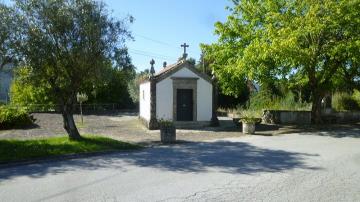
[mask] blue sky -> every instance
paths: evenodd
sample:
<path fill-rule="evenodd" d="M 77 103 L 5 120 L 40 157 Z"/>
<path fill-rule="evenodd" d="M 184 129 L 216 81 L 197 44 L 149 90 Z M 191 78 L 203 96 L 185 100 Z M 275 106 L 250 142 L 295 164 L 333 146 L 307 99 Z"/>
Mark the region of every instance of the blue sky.
<path fill-rule="evenodd" d="M 138 71 L 140 71 L 150 67 L 149 61 L 154 57 L 156 70 L 162 69 L 162 64 L 165 60 L 169 64 L 176 62 L 177 58 L 181 56 L 183 51 L 179 46 L 185 42 L 190 45 L 187 51 L 189 56 L 198 60 L 200 55 L 199 43 L 210 43 L 216 41 L 216 37 L 214 34 L 214 23 L 218 21 L 225 21 L 229 11 L 224 9 L 232 3 L 228 0 L 104 0 L 110 10 L 112 10 L 114 16 L 118 18 L 123 18 L 129 15 L 133 16 L 136 20 L 129 27 L 135 39 L 134 41 L 128 41 L 127 44 L 132 60 Z M 9 0 L 4 1 L 9 3 Z"/>
<path fill-rule="evenodd" d="M 105 2 L 113 11 L 113 15 L 117 17 L 124 17 L 128 14 L 134 16 L 135 22 L 129 27 L 136 41 L 128 42 L 129 51 L 135 65 L 139 71 L 150 67 L 149 61 L 154 57 L 156 70 L 161 69 L 163 61 L 167 61 L 168 64 L 176 62 L 177 58 L 181 56 L 183 51 L 179 45 L 185 42 L 190 45 L 188 52 L 189 56 L 198 60 L 200 55 L 199 43 L 210 43 L 217 40 L 214 34 L 214 23 L 217 21 L 225 21 L 228 13 L 225 7 L 232 4 L 227 0 L 141 0 L 105 0 Z"/>

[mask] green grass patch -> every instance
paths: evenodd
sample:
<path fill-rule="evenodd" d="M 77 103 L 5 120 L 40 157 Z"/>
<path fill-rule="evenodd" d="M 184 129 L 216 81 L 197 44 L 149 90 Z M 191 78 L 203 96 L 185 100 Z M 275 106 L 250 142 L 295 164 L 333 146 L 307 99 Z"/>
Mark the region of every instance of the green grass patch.
<path fill-rule="evenodd" d="M 80 140 L 71 140 L 67 137 L 58 137 L 38 139 L 24 140 L 0 140 L 0 163 L 23 160 L 28 160 L 40 158 L 56 156 L 69 154 L 73 154 L 93 152 L 107 151 L 120 150 L 129 150 L 142 148 L 137 145 L 124 142 L 105 137 L 90 135 L 86 135 Z"/>

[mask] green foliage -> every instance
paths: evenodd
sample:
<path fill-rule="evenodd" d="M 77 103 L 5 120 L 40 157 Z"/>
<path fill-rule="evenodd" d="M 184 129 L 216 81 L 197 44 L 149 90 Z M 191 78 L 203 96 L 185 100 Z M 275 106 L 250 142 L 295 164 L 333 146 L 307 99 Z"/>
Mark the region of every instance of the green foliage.
<path fill-rule="evenodd" d="M 35 121 L 31 115 L 23 108 L 19 108 L 11 106 L 0 106 L 0 129 L 6 129 L 19 128 L 31 126 L 34 122 Z"/>
<path fill-rule="evenodd" d="M 148 69 L 146 70 L 141 72 L 137 74 L 136 74 L 135 78 L 128 83 L 128 90 L 133 103 L 137 105 L 139 102 L 139 94 L 140 96 L 139 88 L 140 84 L 149 78 L 150 74 Z"/>
<path fill-rule="evenodd" d="M 264 109 L 272 110 L 290 110 L 294 111 L 303 110 L 309 110 L 311 109 L 311 105 L 310 103 L 302 102 L 296 100 L 294 95 L 292 92 L 288 92 L 285 96 L 276 96 L 271 94 L 267 92 L 260 91 L 260 92 L 254 94 L 250 97 L 249 102 L 250 102 L 249 109 L 258 110 L 266 110 Z"/>
<path fill-rule="evenodd" d="M 358 90 L 354 90 L 352 96 L 352 98 L 356 100 L 359 106 L 360 106 L 360 91 Z"/>
<path fill-rule="evenodd" d="M 10 91 L 11 97 L 11 105 L 22 107 L 26 108 L 29 111 L 47 111 L 54 110 L 54 104 L 53 100 L 54 100 L 51 96 L 50 90 L 50 86 L 45 84 L 41 85 L 37 84 L 36 85 L 29 81 L 31 79 L 30 75 L 32 70 L 28 67 L 20 67 L 14 70 L 15 74 L 15 78 L 12 83 Z"/>
<path fill-rule="evenodd" d="M 134 105 L 130 97 L 128 89 L 128 82 L 132 81 L 126 71 L 115 69 L 109 66 L 103 71 L 106 72 L 106 76 L 94 86 L 96 88 L 90 88 L 87 93 L 89 97 L 88 103 L 115 103 L 121 108 L 130 108 Z"/>
<path fill-rule="evenodd" d="M 243 1 L 236 1 L 234 7 L 230 8 L 231 14 L 224 23 L 216 22 L 215 33 L 220 36 L 216 43 L 209 45 L 202 45 L 203 52 L 212 62 L 211 66 L 216 72 L 225 92 L 230 94 L 235 92 L 239 89 L 238 85 L 248 79 L 263 83 L 281 78 L 286 78 L 291 86 L 309 86 L 313 106 L 312 110 L 315 122 L 319 120 L 322 95 L 345 83 L 352 86 L 359 86 L 358 76 L 360 60 L 360 19 L 359 15 L 360 5 L 358 0 L 345 0 L 335 1 L 331 0 L 317 1 L 308 0 L 248 1 Z"/>
<path fill-rule="evenodd" d="M 239 108 L 237 111 L 238 114 L 240 118 L 240 121 L 246 123 L 256 123 L 261 122 L 262 112 L 260 110 L 256 110 L 250 109 Z"/>
<path fill-rule="evenodd" d="M 162 119 L 158 119 L 157 121 L 160 127 L 160 128 L 165 127 L 172 127 L 174 126 L 174 122 L 171 120 Z"/>
<path fill-rule="evenodd" d="M 126 65 L 130 59 L 126 57 L 120 57 L 127 51 L 124 44 L 127 39 L 132 38 L 127 25 L 128 19 L 118 20 L 112 17 L 105 5 L 102 1 L 88 0 L 79 1 L 67 0 L 46 0 L 42 1 L 34 0 L 25 1 L 21 0 L 15 0 L 14 9 L 21 18 L 22 27 L 20 53 L 25 62 L 31 69 L 31 81 L 33 85 L 40 84 L 50 89 L 48 92 L 61 111 L 64 118 L 64 127 L 68 133 L 73 138 L 79 138 L 80 135 L 74 123 L 73 116 L 77 93 L 89 88 L 101 81 L 102 73 L 109 66 L 123 70 L 130 68 Z M 127 89 L 126 85 L 122 88 Z M 105 83 L 100 82 L 102 86 Z M 120 92 L 111 92 L 115 94 Z"/>
<path fill-rule="evenodd" d="M 19 55 L 16 51 L 20 43 L 20 39 L 21 35 L 19 34 L 21 26 L 20 17 L 15 11 L 12 7 L 8 7 L 8 6 L 1 2 L 0 3 L 0 58 L 0 72 L 8 64 L 15 64 L 19 59 Z"/>
<path fill-rule="evenodd" d="M 43 139 L 21 140 L 0 140 L 0 162 L 7 162 L 40 158 L 43 158 L 55 156 L 70 154 L 93 152 L 105 151 L 126 150 L 137 149 L 141 148 L 140 146 L 124 142 L 119 141 L 104 137 L 91 135 L 85 135 L 84 138 L 77 141 L 73 141 L 66 137 L 56 137 Z"/>
<path fill-rule="evenodd" d="M 344 92 L 337 92 L 333 94 L 332 99 L 332 106 L 335 110 L 339 111 L 356 110 L 360 110 L 360 102 L 359 91 L 355 91 L 352 95 L 350 93 Z"/>

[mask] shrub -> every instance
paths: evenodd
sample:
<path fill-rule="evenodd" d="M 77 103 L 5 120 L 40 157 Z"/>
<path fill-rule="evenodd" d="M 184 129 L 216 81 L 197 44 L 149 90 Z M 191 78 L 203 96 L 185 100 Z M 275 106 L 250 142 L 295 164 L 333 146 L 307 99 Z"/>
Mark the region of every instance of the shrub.
<path fill-rule="evenodd" d="M 291 110 L 295 111 L 300 110 L 309 110 L 311 109 L 311 105 L 310 103 L 302 102 L 296 100 L 294 95 L 292 92 L 288 92 L 284 97 L 278 96 L 274 96 L 270 94 L 266 93 L 262 93 L 260 92 L 251 96 L 250 101 L 249 109 L 256 110 L 262 110 L 266 109 L 273 110 Z"/>
<path fill-rule="evenodd" d="M 360 91 L 358 90 L 354 90 L 353 95 L 352 93 L 353 100 L 354 98 L 360 107 Z"/>
<path fill-rule="evenodd" d="M 25 107 L 30 111 L 54 111 L 53 97 L 49 97 L 50 87 L 47 85 L 42 83 L 38 83 L 38 86 L 34 86 L 34 85 L 31 81 L 30 83 L 31 68 L 24 66 L 26 67 L 20 67 L 14 70 L 15 74 L 15 78 L 12 82 L 10 92 L 11 90 L 11 104 L 16 106 Z"/>
<path fill-rule="evenodd" d="M 20 128 L 29 126 L 33 124 L 35 120 L 24 108 L 17 108 L 9 106 L 0 106 L 0 129 L 5 129 Z"/>
<path fill-rule="evenodd" d="M 248 123 L 256 123 L 261 122 L 261 117 L 262 115 L 260 110 L 256 110 L 246 109 L 239 108 L 238 111 L 238 113 L 240 117 L 241 122 Z"/>
<path fill-rule="evenodd" d="M 160 127 L 161 128 L 172 127 L 174 126 L 174 122 L 171 120 L 162 119 L 158 119 L 157 121 Z"/>
<path fill-rule="evenodd" d="M 351 94 L 344 92 L 337 92 L 333 94 L 332 99 L 332 105 L 335 110 L 339 111 L 356 110 L 360 110 L 360 106 L 359 104 L 360 100 L 357 100 L 358 93 L 355 92 L 352 96 Z"/>

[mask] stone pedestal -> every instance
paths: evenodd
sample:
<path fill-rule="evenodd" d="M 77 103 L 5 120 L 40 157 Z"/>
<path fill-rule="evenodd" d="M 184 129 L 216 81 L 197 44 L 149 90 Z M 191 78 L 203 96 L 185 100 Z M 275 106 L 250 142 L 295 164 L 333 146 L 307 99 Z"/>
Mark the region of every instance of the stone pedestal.
<path fill-rule="evenodd" d="M 158 124 L 156 116 L 156 81 L 154 77 L 150 77 L 150 114 L 149 129 L 152 130 L 158 129 Z"/>
<path fill-rule="evenodd" d="M 255 134 L 255 123 L 244 123 L 243 121 L 242 126 L 242 132 L 245 134 Z"/>
<path fill-rule="evenodd" d="M 160 134 L 161 142 L 165 144 L 174 143 L 176 142 L 176 130 L 175 126 L 161 126 L 160 129 Z"/>
<path fill-rule="evenodd" d="M 215 127 L 219 126 L 219 121 L 217 115 L 218 99 L 218 95 L 217 80 L 215 76 L 216 75 L 213 75 L 212 82 L 213 87 L 212 98 L 212 116 L 210 124 L 210 126 Z"/>

